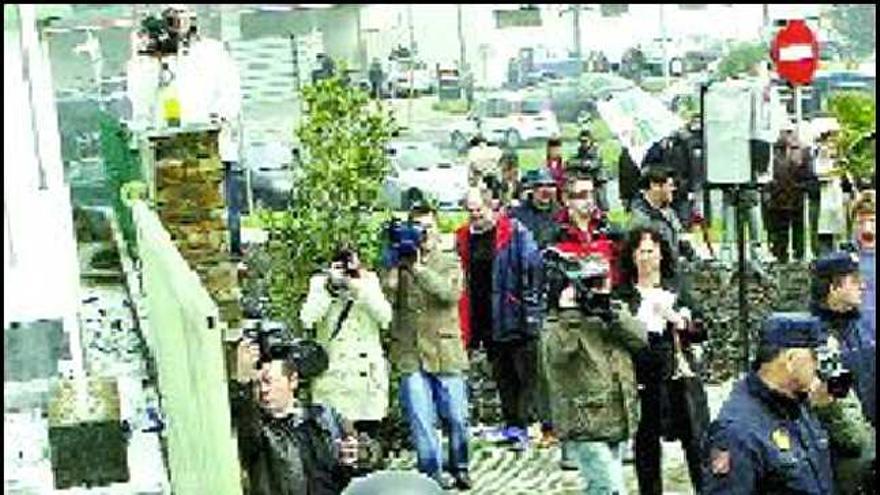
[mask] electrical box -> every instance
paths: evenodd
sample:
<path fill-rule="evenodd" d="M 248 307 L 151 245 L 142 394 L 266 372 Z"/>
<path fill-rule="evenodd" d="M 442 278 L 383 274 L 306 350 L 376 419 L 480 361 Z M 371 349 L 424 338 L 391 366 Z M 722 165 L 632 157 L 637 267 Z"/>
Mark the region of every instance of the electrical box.
<path fill-rule="evenodd" d="M 772 177 L 772 146 L 778 133 L 778 113 L 774 109 L 778 102 L 770 88 L 758 85 L 751 81 L 733 80 L 711 84 L 702 88 L 704 148 L 707 181 L 712 184 L 732 184 L 767 183 Z"/>

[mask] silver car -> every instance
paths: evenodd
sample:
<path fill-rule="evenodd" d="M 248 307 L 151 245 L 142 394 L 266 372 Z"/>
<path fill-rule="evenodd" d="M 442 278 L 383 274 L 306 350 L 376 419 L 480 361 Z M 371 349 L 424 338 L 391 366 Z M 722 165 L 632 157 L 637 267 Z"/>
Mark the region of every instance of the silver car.
<path fill-rule="evenodd" d="M 468 181 L 466 164 L 455 163 L 453 159 L 447 156 L 433 143 L 421 141 L 395 141 L 388 144 L 387 151 L 391 164 L 391 169 L 384 183 L 384 193 L 392 208 L 407 211 L 414 200 L 424 196 L 428 196 L 438 201 L 438 208 L 444 210 L 458 209 L 467 192 Z"/>

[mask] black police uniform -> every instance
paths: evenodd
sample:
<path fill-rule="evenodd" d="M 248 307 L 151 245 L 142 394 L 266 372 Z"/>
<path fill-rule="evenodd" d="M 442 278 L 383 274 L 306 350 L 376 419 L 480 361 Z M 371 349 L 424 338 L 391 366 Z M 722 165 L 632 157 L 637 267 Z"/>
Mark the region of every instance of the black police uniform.
<path fill-rule="evenodd" d="M 704 467 L 704 494 L 803 494 L 820 495 L 833 493 L 833 484 L 828 437 L 805 400 L 788 397 L 770 389 L 756 373 L 752 372 L 737 383 L 709 430 L 706 445 L 707 463 Z M 818 321 L 804 314 L 792 316 L 772 316 L 765 328 L 763 340 L 783 348 L 816 347 L 818 343 Z"/>

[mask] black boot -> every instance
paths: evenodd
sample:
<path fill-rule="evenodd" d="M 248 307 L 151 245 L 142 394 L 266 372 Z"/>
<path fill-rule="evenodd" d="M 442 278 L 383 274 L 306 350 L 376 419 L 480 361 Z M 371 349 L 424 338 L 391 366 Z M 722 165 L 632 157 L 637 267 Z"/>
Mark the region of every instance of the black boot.
<path fill-rule="evenodd" d="M 459 490 L 470 490 L 472 486 L 472 482 L 467 471 L 462 471 L 454 474 L 455 482 L 455 487 Z"/>

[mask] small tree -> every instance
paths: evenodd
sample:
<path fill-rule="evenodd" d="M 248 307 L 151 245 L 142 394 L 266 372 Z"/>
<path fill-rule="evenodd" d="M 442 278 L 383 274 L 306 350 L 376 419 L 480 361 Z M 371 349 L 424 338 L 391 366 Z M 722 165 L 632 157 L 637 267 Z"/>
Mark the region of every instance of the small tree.
<path fill-rule="evenodd" d="M 841 128 L 838 134 L 836 144 L 840 168 L 857 180 L 869 179 L 875 175 L 875 146 L 863 146 L 859 145 L 865 136 L 876 129 L 876 102 L 872 96 L 864 93 L 856 92 L 844 92 L 833 95 L 829 100 L 829 109 L 839 122 Z"/>
<path fill-rule="evenodd" d="M 270 292 L 272 314 L 299 330 L 298 311 L 308 291 L 309 277 L 327 262 L 338 247 L 346 244 L 358 249 L 363 264 L 370 264 L 378 259 L 381 242 L 381 220 L 390 214 L 380 197 L 381 186 L 390 166 L 384 149 L 395 127 L 391 112 L 384 113 L 379 103 L 377 108 L 369 108 L 370 102 L 367 93 L 344 82 L 337 74 L 344 74 L 344 68 L 334 76 L 302 89 L 306 119 L 296 132 L 304 151 L 301 169 L 294 172 L 296 177 L 289 207 L 283 216 L 269 218 Z"/>
<path fill-rule="evenodd" d="M 740 43 L 735 47 L 720 61 L 717 71 L 717 76 L 721 81 L 732 76 L 746 73 L 753 69 L 755 65 L 763 61 L 769 60 L 769 50 L 764 44 L 758 43 Z"/>
<path fill-rule="evenodd" d="M 829 10 L 828 15 L 833 30 L 840 35 L 843 42 L 845 54 L 849 59 L 860 59 L 876 51 L 876 5 L 870 4 L 834 4 Z"/>

